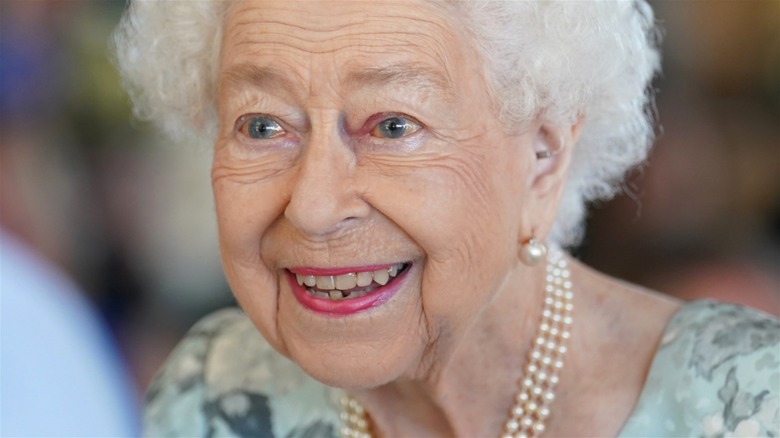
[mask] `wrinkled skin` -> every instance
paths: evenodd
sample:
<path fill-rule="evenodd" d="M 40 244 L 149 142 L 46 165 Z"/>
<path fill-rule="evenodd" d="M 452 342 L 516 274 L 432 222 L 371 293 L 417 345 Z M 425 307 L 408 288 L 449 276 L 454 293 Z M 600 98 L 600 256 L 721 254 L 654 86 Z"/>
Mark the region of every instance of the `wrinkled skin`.
<path fill-rule="evenodd" d="M 424 3 L 346 2 L 342 3 L 245 1 L 232 6 L 228 13 L 221 55 L 218 103 L 220 126 L 212 172 L 224 268 L 231 288 L 250 318 L 274 347 L 323 383 L 355 390 L 380 424 L 383 419 L 381 401 L 401 400 L 427 414 L 410 419 L 410 431 L 436 430 L 446 434 L 496 434 L 511 400 L 526 345 L 518 341 L 532 336 L 540 309 L 543 267 L 527 268 L 517 258 L 519 244 L 533 235 L 543 239 L 552 221 L 579 126 L 550 127 L 534 121 L 509 129 L 498 122 L 481 73 L 479 59 L 453 10 Z M 301 266 L 328 268 L 398 263 L 414 262 L 399 292 L 383 305 L 341 318 L 311 312 L 293 297 L 284 270 Z M 466 414 L 460 420 L 474 429 L 461 428 L 442 404 L 460 405 L 474 402 L 493 413 L 475 419 Z M 392 116 L 403 116 L 411 127 L 398 138 L 388 138 L 378 125 Z M 249 120 L 260 115 L 275 127 L 270 138 L 253 138 Z M 537 160 L 533 151 L 547 148 L 563 151 L 550 160 Z M 462 397 L 464 392 L 491 394 L 471 401 Z M 395 419 L 395 428 L 383 430 L 400 435 L 403 422 Z"/>

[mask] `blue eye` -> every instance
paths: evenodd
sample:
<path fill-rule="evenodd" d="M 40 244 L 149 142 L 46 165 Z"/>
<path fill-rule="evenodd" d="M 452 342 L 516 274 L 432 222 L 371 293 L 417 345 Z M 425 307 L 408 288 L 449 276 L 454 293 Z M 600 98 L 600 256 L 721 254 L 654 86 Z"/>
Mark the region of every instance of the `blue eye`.
<path fill-rule="evenodd" d="M 253 116 L 246 119 L 240 126 L 240 131 L 247 136 L 253 139 L 271 139 L 283 135 L 285 132 L 284 128 L 278 123 L 269 117 L 265 116 Z"/>
<path fill-rule="evenodd" d="M 419 124 L 405 117 L 399 116 L 393 116 L 382 121 L 371 130 L 371 135 L 377 137 L 394 139 L 403 137 L 412 134 L 421 128 Z"/>

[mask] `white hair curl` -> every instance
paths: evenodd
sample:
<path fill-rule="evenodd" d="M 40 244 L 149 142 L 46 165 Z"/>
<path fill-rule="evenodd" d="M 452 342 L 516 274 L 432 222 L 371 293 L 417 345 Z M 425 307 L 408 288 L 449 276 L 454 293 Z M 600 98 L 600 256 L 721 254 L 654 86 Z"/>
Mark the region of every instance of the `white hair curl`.
<path fill-rule="evenodd" d="M 582 114 L 585 118 L 580 138 L 574 150 L 570 172 L 549 241 L 559 245 L 573 245 L 581 239 L 586 202 L 609 198 L 616 193 L 626 172 L 645 159 L 653 139 L 652 95 L 648 85 L 659 68 L 658 39 L 651 9 L 644 0 L 626 1 L 471 1 L 452 1 L 483 59 L 484 73 L 497 106 L 499 118 L 508 126 L 518 126 L 537 116 L 552 124 L 572 123 Z M 153 121 L 174 138 L 185 138 L 194 132 L 213 138 L 216 134 L 215 94 L 223 22 L 228 1 L 133 1 L 113 35 L 118 67 L 133 101 L 136 117 Z"/>

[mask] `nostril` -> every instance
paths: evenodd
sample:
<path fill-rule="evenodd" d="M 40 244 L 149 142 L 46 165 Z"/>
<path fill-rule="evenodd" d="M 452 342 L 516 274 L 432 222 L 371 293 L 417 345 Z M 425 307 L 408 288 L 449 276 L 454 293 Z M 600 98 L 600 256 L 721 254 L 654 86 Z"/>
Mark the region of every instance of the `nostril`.
<path fill-rule="evenodd" d="M 347 192 L 336 190 L 325 193 L 308 192 L 304 194 L 294 193 L 285 210 L 285 216 L 294 227 L 298 229 L 301 233 L 310 237 L 322 237 L 357 225 L 367 214 L 367 208 L 363 205 L 364 201 Z"/>

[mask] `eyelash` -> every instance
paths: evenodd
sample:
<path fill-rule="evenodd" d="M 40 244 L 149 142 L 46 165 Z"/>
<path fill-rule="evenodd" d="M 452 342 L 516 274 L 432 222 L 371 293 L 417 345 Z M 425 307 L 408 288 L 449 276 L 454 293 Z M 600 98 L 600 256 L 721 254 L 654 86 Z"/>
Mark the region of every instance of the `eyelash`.
<path fill-rule="evenodd" d="M 402 140 L 413 135 L 424 128 L 423 124 L 413 117 L 400 113 L 380 113 L 372 116 L 364 123 L 364 127 L 361 131 L 371 137 L 375 141 L 387 141 Z M 272 116 L 265 114 L 255 113 L 253 114 L 245 114 L 238 118 L 235 124 L 235 132 L 249 141 L 265 141 L 274 140 L 284 136 L 289 132 L 283 123 Z M 403 122 L 403 126 L 413 129 L 411 132 L 405 132 L 401 135 L 397 137 L 380 135 L 376 135 L 383 124 L 389 122 L 395 118 Z M 267 128 L 277 132 L 266 138 L 253 137 L 249 130 L 253 128 L 249 124 L 258 119 L 265 119 L 265 125 L 276 125 Z"/>
<path fill-rule="evenodd" d="M 263 114 L 247 114 L 240 117 L 236 122 L 235 127 L 235 131 L 241 134 L 248 139 L 252 141 L 265 140 L 272 140 L 284 136 L 284 134 L 288 132 L 283 123 L 279 121 L 275 118 L 269 115 Z M 267 138 L 254 138 L 249 131 L 252 127 L 249 125 L 254 121 L 258 121 L 261 119 L 265 119 L 264 125 L 268 126 L 272 130 L 276 133 Z"/>
<path fill-rule="evenodd" d="M 414 118 L 405 114 L 397 113 L 381 113 L 373 116 L 368 119 L 365 124 L 367 134 L 378 140 L 400 140 L 415 134 L 417 132 L 424 128 L 424 125 Z M 413 125 L 414 130 L 398 137 L 387 137 L 374 135 L 376 130 L 378 130 L 382 125 L 382 124 L 390 121 L 393 119 L 398 119 L 405 120 L 409 124 Z"/>

